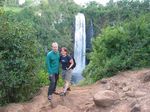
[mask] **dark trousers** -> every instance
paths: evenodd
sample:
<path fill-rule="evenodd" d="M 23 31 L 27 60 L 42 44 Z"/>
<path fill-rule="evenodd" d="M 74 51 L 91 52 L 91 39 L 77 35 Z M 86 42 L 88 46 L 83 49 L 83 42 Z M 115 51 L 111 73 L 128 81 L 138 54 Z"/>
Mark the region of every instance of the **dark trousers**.
<path fill-rule="evenodd" d="M 49 76 L 50 84 L 48 90 L 48 95 L 52 95 L 52 94 L 56 89 L 57 83 L 59 76 L 58 74 L 54 74 L 51 76 Z"/>

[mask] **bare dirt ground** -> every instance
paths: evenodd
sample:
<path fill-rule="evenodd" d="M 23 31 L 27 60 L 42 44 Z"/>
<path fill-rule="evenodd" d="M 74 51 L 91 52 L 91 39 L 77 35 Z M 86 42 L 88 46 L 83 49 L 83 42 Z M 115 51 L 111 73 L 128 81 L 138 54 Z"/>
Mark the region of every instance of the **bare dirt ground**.
<path fill-rule="evenodd" d="M 150 112 L 150 69 L 142 69 L 144 70 L 135 71 L 131 71 L 121 72 L 117 75 L 113 77 L 104 79 L 95 83 L 96 84 L 85 86 L 79 87 L 71 87 L 71 91 L 67 94 L 67 96 L 62 97 L 58 95 L 53 95 L 52 103 L 47 100 L 47 87 L 45 87 L 41 88 L 40 93 L 40 94 L 35 97 L 31 101 L 23 103 L 18 103 L 10 104 L 4 107 L 0 107 L 0 112 Z M 107 107 L 96 106 L 93 100 L 93 97 L 97 92 L 102 91 L 106 91 L 104 90 L 109 90 L 113 91 L 118 95 L 119 99 L 116 103 L 112 105 Z M 59 88 L 58 91 L 61 91 L 62 88 Z"/>

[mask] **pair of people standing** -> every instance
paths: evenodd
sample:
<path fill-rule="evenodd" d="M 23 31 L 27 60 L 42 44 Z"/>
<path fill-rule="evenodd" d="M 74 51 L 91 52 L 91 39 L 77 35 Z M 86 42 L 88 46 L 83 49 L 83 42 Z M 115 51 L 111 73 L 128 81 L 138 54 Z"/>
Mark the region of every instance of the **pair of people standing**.
<path fill-rule="evenodd" d="M 67 91 L 68 90 L 72 75 L 72 67 L 74 63 L 72 58 L 68 55 L 68 52 L 66 48 L 65 47 L 61 48 L 61 56 L 58 50 L 58 45 L 55 41 L 53 44 L 52 42 L 52 49 L 47 55 L 46 63 L 47 63 L 49 77 L 50 83 L 48 90 L 48 99 L 50 100 L 52 99 L 52 95 L 53 93 L 56 94 L 60 94 L 56 92 L 57 80 L 58 82 L 59 76 L 59 63 L 63 64 L 62 65 L 62 78 L 64 79 L 65 83 L 64 88 L 62 93 L 60 93 L 61 96 L 65 96 Z"/>

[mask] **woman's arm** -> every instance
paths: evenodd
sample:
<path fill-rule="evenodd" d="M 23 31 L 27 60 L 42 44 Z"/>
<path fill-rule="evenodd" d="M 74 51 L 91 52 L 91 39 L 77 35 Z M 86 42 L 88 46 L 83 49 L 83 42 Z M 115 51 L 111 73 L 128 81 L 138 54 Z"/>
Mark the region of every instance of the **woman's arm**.
<path fill-rule="evenodd" d="M 72 59 L 68 62 L 70 62 L 70 67 L 69 65 L 68 70 L 70 70 L 74 63 L 73 59 Z"/>

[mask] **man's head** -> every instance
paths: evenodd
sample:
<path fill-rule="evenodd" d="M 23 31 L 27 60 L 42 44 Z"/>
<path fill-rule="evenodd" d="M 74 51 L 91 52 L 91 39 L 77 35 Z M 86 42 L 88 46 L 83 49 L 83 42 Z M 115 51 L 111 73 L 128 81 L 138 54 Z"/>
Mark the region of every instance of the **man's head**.
<path fill-rule="evenodd" d="M 58 43 L 57 42 L 53 42 L 52 45 L 52 50 L 55 52 L 59 51 L 58 50 Z"/>

